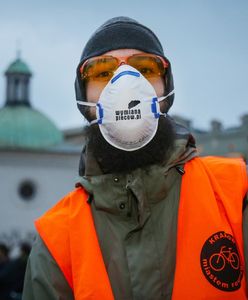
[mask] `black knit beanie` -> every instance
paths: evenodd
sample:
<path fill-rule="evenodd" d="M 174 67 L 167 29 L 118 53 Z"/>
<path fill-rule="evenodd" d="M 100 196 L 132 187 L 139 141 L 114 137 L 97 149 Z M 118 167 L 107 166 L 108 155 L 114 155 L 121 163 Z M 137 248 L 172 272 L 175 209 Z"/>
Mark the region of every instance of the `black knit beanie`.
<path fill-rule="evenodd" d="M 141 51 L 158 55 L 165 58 L 169 65 L 168 69 L 165 75 L 165 91 L 164 95 L 166 95 L 174 89 L 173 80 L 170 63 L 164 55 L 162 45 L 157 37 L 150 29 L 139 23 L 135 20 L 130 18 L 120 16 L 122 17 L 116 17 L 111 19 L 106 22 L 96 30 L 88 41 L 83 51 L 77 70 L 77 74 L 75 84 L 76 100 L 87 102 L 84 83 L 80 79 L 80 74 L 79 69 L 83 62 L 92 57 L 101 55 L 109 51 L 119 49 L 136 49 Z M 82 114 L 87 118 L 87 107 L 81 105 L 77 105 Z M 167 98 L 168 105 L 167 112 L 173 103 L 174 98 L 174 94 Z"/>

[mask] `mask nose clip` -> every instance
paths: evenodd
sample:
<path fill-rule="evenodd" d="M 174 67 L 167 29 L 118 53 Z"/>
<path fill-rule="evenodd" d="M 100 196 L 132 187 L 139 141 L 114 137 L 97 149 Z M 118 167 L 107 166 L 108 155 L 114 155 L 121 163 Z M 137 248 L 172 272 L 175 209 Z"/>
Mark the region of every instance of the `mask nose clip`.
<path fill-rule="evenodd" d="M 111 80 L 111 84 L 115 83 L 118 79 L 124 76 L 128 75 L 136 77 L 140 77 L 140 73 L 137 71 L 138 72 L 131 70 L 125 70 L 121 72 L 114 76 Z"/>

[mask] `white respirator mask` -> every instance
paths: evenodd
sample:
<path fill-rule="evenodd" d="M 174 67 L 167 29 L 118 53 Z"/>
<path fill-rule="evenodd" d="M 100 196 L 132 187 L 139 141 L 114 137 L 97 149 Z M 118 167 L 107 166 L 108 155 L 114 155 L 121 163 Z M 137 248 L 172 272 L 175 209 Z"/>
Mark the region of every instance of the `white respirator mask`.
<path fill-rule="evenodd" d="M 98 123 L 102 135 L 107 142 L 116 148 L 127 151 L 133 151 L 141 148 L 150 142 L 155 135 L 158 127 L 158 122 L 160 115 L 166 116 L 166 114 L 161 113 L 159 103 L 174 93 L 174 90 L 167 95 L 163 97 L 158 98 L 153 87 L 147 79 L 138 71 L 134 68 L 126 64 L 120 66 L 115 72 L 111 79 L 102 91 L 98 103 L 79 101 L 76 102 L 80 105 L 91 106 L 96 106 L 96 120 L 91 121 L 90 124 Z"/>

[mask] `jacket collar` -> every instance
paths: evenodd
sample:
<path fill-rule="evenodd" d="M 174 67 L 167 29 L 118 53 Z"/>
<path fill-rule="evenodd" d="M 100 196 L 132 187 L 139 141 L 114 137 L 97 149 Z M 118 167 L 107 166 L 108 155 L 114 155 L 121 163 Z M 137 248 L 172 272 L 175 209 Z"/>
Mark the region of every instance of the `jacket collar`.
<path fill-rule="evenodd" d="M 83 152 L 83 158 L 85 169 L 85 175 L 80 177 L 76 185 L 77 186 L 83 186 L 89 194 L 93 196 L 95 205 L 97 209 L 104 210 L 114 214 L 127 214 L 130 209 L 130 204 L 128 201 L 128 193 L 132 193 L 136 198 L 138 202 L 138 208 L 140 216 L 147 215 L 142 212 L 145 211 L 149 211 L 148 207 L 154 203 L 158 202 L 165 198 L 173 183 L 179 172 L 169 172 L 174 168 L 183 172 L 182 168 L 184 163 L 197 156 L 194 139 L 186 128 L 176 123 L 174 123 L 176 135 L 176 139 L 173 150 L 169 159 L 165 165 L 153 165 L 143 168 L 139 168 L 129 173 L 113 174 L 103 174 L 98 164 L 91 151 L 86 147 Z M 120 209 L 121 204 L 125 204 L 125 209 Z"/>

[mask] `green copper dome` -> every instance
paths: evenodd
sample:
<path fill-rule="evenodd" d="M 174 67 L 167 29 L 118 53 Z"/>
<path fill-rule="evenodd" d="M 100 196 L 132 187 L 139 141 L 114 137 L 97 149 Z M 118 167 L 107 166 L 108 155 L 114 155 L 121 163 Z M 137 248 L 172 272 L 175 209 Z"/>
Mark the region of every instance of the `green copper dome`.
<path fill-rule="evenodd" d="M 58 129 L 53 122 L 51 122 L 48 118 L 38 111 L 28 107 L 19 105 L 21 106 L 6 106 L 0 109 L 0 148 L 7 148 L 38 149 L 42 149 L 54 146 L 61 143 L 63 139 L 62 134 Z"/>
<path fill-rule="evenodd" d="M 19 58 L 18 58 L 13 62 L 11 63 L 5 73 L 6 74 L 17 73 L 22 74 L 31 75 L 31 72 L 29 68 L 25 62 L 24 62 Z"/>

